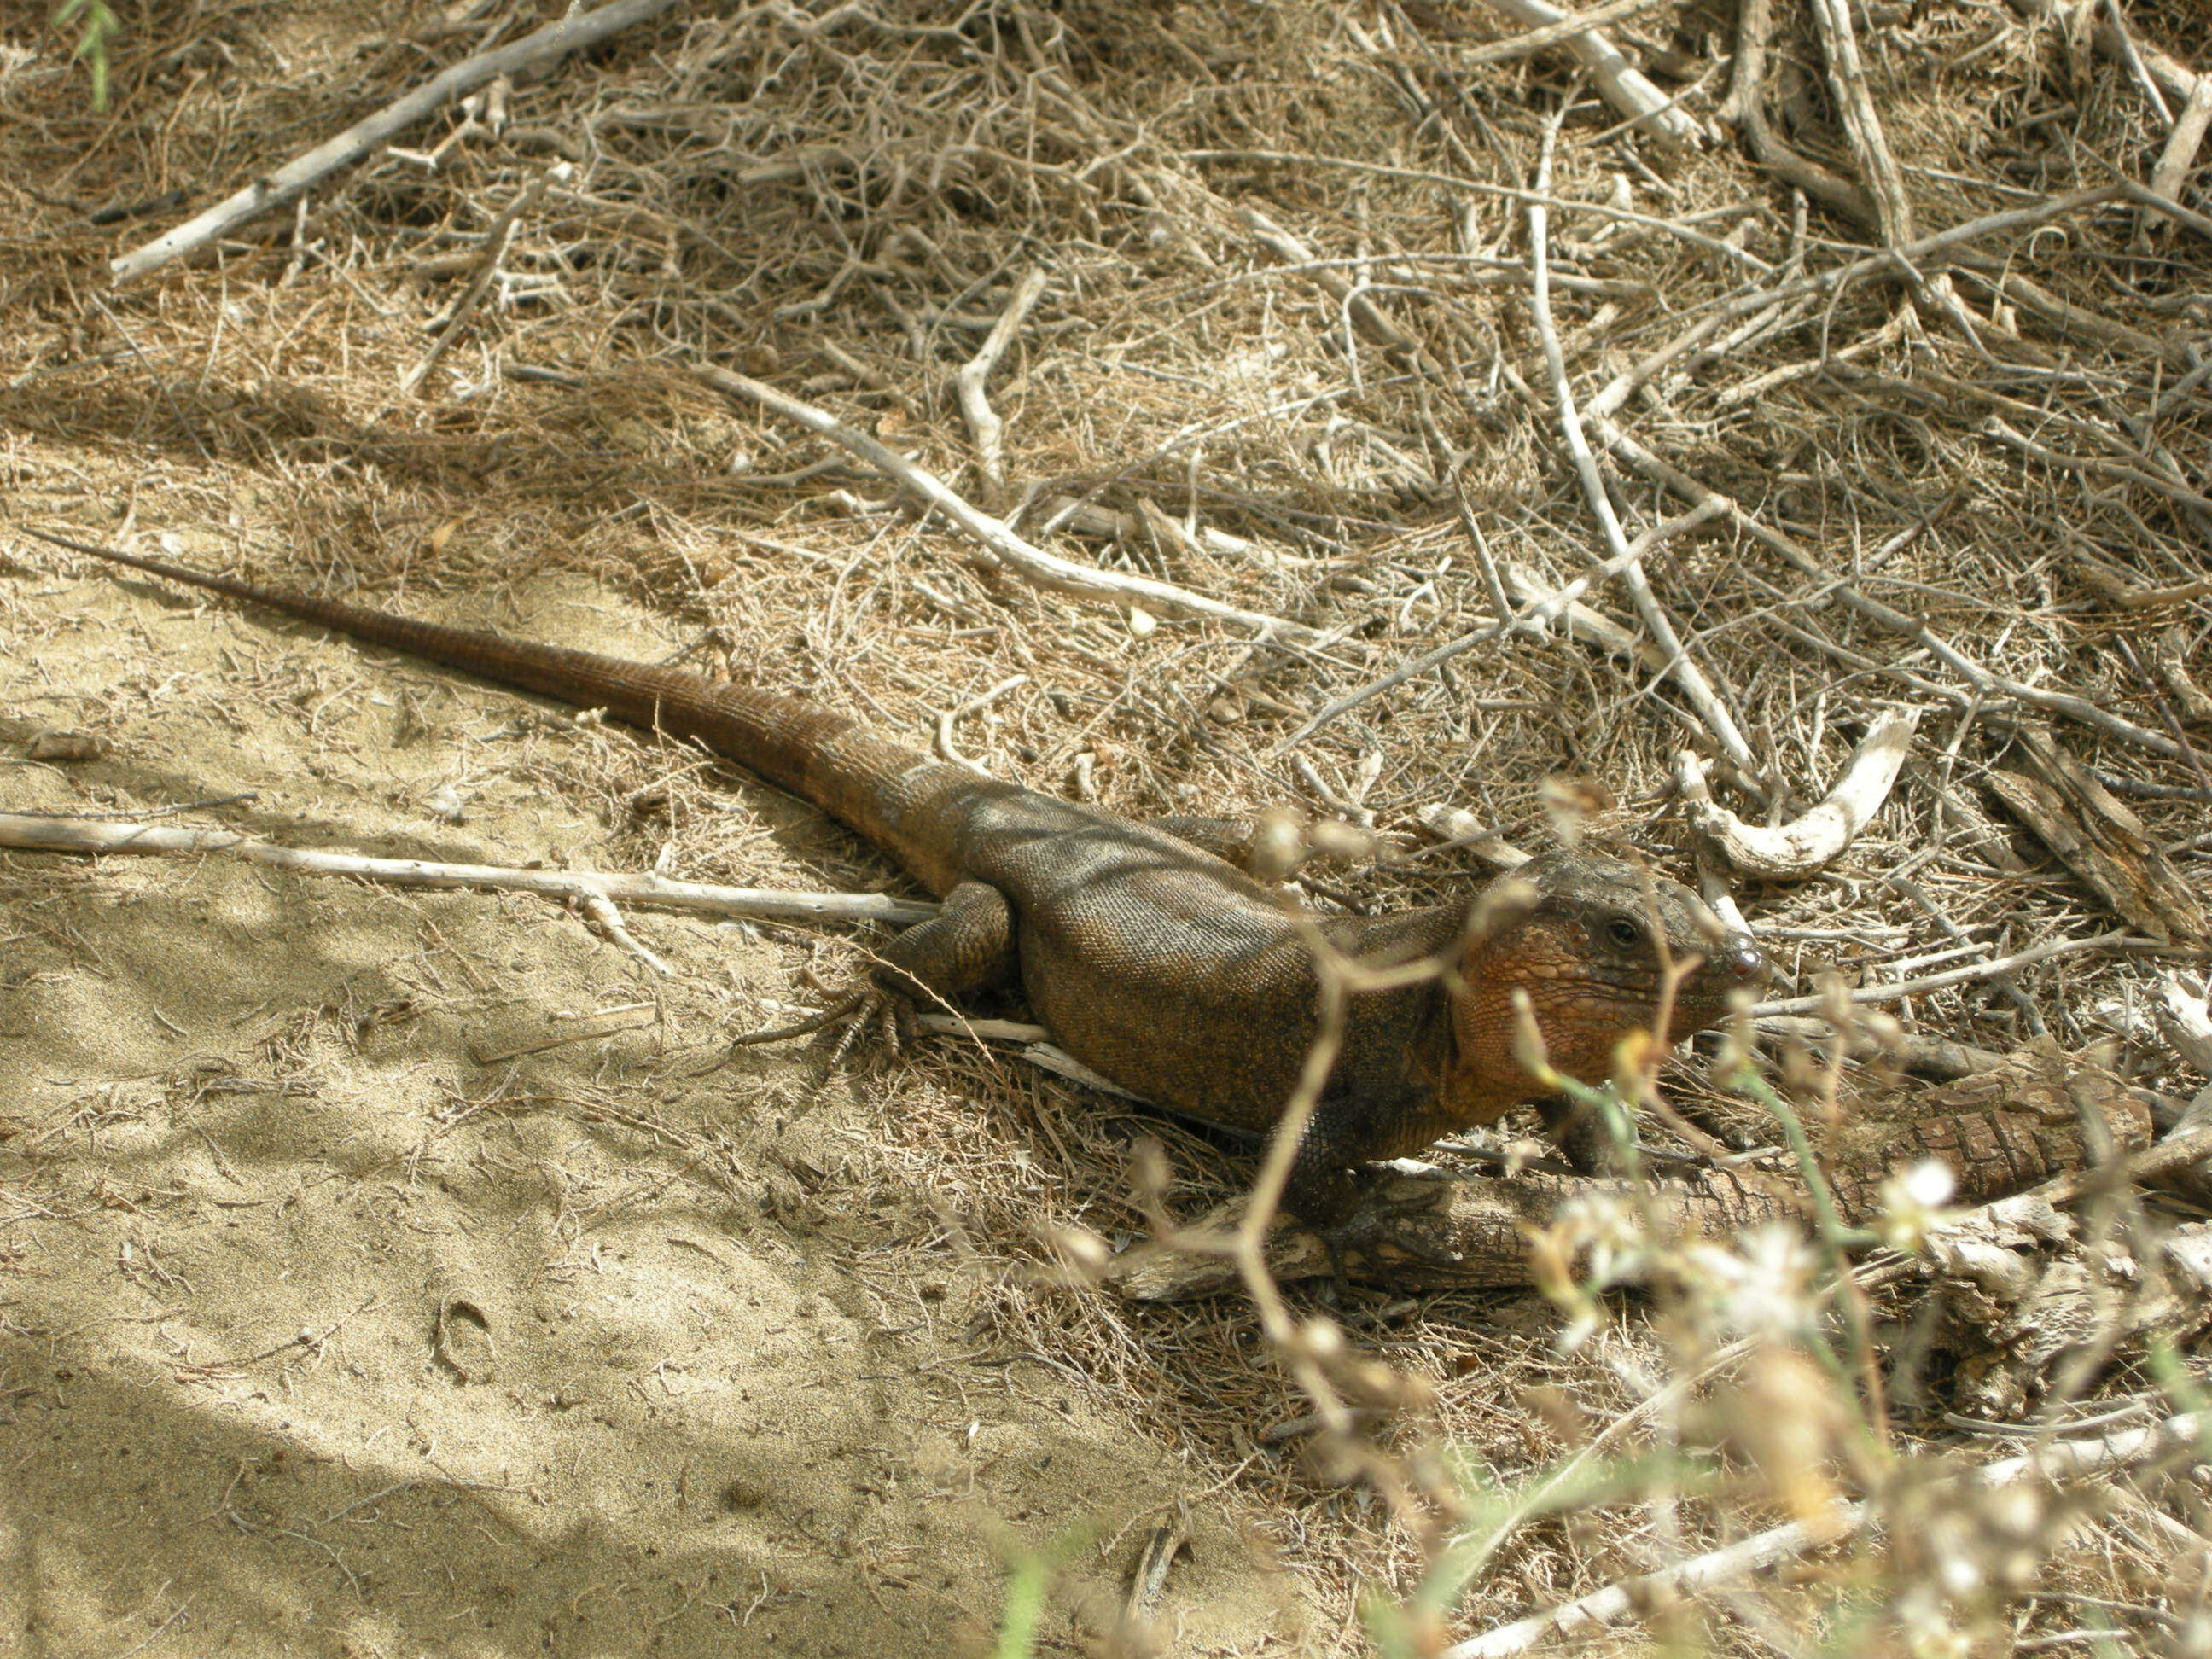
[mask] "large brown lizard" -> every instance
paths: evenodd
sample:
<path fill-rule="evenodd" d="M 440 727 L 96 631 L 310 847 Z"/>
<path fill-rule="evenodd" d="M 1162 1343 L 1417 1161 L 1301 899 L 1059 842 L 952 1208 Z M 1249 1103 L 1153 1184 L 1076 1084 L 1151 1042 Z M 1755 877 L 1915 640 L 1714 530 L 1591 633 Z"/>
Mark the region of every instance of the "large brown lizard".
<path fill-rule="evenodd" d="M 1283 897 L 1223 856 L 1240 838 L 1224 820 L 1135 821 L 983 776 L 878 738 L 849 718 L 788 696 L 678 670 L 423 622 L 33 532 L 74 550 L 279 611 L 356 638 L 702 744 L 814 803 L 882 848 L 944 902 L 940 915 L 897 936 L 881 951 L 886 988 L 948 1000 L 1018 980 L 1035 1015 L 1067 1052 L 1125 1089 L 1209 1124 L 1263 1133 L 1282 1114 L 1321 1028 L 1321 984 L 1312 944 Z M 1454 903 L 1392 915 L 1304 918 L 1337 951 L 1395 964 L 1433 957 L 1439 972 L 1348 997 L 1337 1060 L 1298 1148 L 1286 1202 L 1310 1223 L 1339 1219 L 1356 1196 L 1350 1166 L 1406 1153 L 1552 1091 L 1516 1058 L 1515 994 L 1525 994 L 1553 1069 L 1589 1082 L 1608 1077 L 1621 1038 L 1662 1022 L 1677 1036 L 1710 1025 L 1724 1012 L 1729 991 L 1763 981 L 1766 966 L 1748 936 L 1724 929 L 1688 890 L 1605 856 L 1560 851 L 1517 871 L 1518 903 Z M 1669 967 L 1683 972 L 1662 1012 Z"/>

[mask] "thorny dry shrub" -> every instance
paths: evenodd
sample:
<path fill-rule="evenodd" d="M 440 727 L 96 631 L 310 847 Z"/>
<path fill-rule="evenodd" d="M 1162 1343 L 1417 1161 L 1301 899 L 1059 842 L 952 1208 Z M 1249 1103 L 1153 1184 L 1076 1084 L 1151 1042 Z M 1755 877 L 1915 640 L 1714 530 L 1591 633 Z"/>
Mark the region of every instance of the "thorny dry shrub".
<path fill-rule="evenodd" d="M 1737 893 L 1778 962 L 1776 1001 L 1811 995 L 1821 971 L 1887 982 L 2056 941 L 2103 941 L 1900 999 L 1905 1027 L 1986 1048 L 2114 1039 L 2139 1082 L 2185 1098 L 2194 1088 L 2148 1013 L 2167 957 L 2197 945 L 2141 894 L 2131 914 L 2025 827 L 1997 784 L 2036 724 L 2136 817 L 2132 853 L 2204 892 L 2212 606 L 2205 599 L 2211 241 L 2123 199 L 2039 215 L 2064 194 L 2148 176 L 2180 100 L 2142 60 L 2100 52 L 2097 6 L 1868 5 L 1857 20 L 1869 81 L 1920 235 L 2013 209 L 2024 221 L 1917 264 L 1949 272 L 1954 311 L 1873 268 L 1835 282 L 1876 232 L 1722 142 L 1681 155 L 1656 149 L 1553 57 L 1485 61 L 1491 15 L 1415 4 L 772 4 L 672 15 L 539 82 L 471 100 L 195 269 L 103 293 L 115 214 L 170 215 L 306 148 L 451 59 L 553 15 L 389 8 L 333 53 L 312 8 L 195 3 L 134 17 L 115 49 L 116 117 L 95 119 L 48 40 L 0 46 L 6 442 L 126 460 L 179 529 L 273 521 L 239 556 L 350 582 L 494 587 L 556 565 L 629 586 L 706 630 L 736 673 L 858 708 L 908 732 L 1021 675 L 961 737 L 993 771 L 1137 814 L 1299 804 L 1385 831 L 1401 855 L 1320 880 L 1316 902 L 1380 905 L 1464 890 L 1464 854 L 1416 850 L 1415 810 L 1445 801 L 1523 841 L 1548 834 L 1547 779 L 1579 784 L 1590 836 L 1665 860 L 1691 851 L 1668 777 L 1675 750 L 1717 746 L 1644 635 L 1616 649 L 1565 627 L 1486 644 L 1279 746 L 1317 709 L 1602 557 L 1531 325 L 1528 190 L 1553 125 L 1551 295 L 1570 381 L 1650 452 L 1743 508 L 1654 545 L 1642 568 L 1750 756 L 1715 761 L 1722 793 L 1771 823 L 1811 804 L 1882 708 L 1923 710 L 1919 748 L 1885 810 L 1833 869 Z M 1327 1602 L 1411 1606 L 1413 1649 L 1857 1495 L 1887 1520 L 1798 1577 L 1656 1613 L 1665 1632 L 1742 1650 L 2088 1643 L 2192 1652 L 2205 1644 L 2201 1488 L 2190 1479 L 2115 1483 L 2095 1501 L 1932 1484 L 2009 1441 L 1946 1393 L 1974 1334 L 1932 1328 L 1920 1283 L 1838 1318 L 1805 1247 L 1770 1239 L 1674 1255 L 1669 1295 L 1604 1304 L 1572 1343 L 1532 1297 L 1352 1296 L 1332 1316 L 1429 1401 L 1382 1428 L 1401 1503 L 1267 1431 L 1304 1415 L 1240 1305 L 1134 1307 L 1034 1273 L 1063 1229 L 1133 1239 L 1129 1138 L 1167 1142 L 1185 1214 L 1234 1190 L 1236 1150 L 1036 1081 L 976 1048 L 911 1060 L 897 1134 L 842 1172 L 860 1193 L 926 1191 L 941 1225 L 879 1248 L 962 1255 L 985 1281 L 975 1338 L 1031 1357 L 1238 1498 Z M 990 395 L 1008 428 L 1008 517 L 1055 547 L 1332 630 L 1324 649 L 1260 647 L 1225 629 L 1081 609 L 993 575 L 836 450 L 699 392 L 684 365 L 726 362 L 827 404 L 979 495 L 951 384 L 1025 271 L 1049 278 Z M 2051 1436 L 2188 1401 L 2198 1362 L 2139 1330 L 2014 1397 Z M 1801 167 L 1861 191 L 1810 9 L 1779 3 L 1770 73 L 1751 98 Z M 1615 33 L 1700 122 L 1729 94 L 1729 9 L 1655 4 Z M 558 159 L 576 167 L 520 227 L 482 307 L 417 399 L 395 392 L 506 205 Z M 691 776 L 630 840 L 704 879 L 744 878 Z M 2158 1278 L 2154 1220 L 2115 1199 L 2079 1223 L 2112 1263 Z M 2201 12 L 2133 7 L 2131 40 L 2205 69 L 2212 33 Z M 1650 471 L 1608 462 L 1611 499 L 1632 537 L 1685 509 Z M 1715 1375 L 1717 1345 L 1747 1330 L 1769 1339 Z M 1601 583 L 1587 603 L 1635 630 L 1624 592 Z M 1637 367 L 1717 315 L 1695 349 Z"/>

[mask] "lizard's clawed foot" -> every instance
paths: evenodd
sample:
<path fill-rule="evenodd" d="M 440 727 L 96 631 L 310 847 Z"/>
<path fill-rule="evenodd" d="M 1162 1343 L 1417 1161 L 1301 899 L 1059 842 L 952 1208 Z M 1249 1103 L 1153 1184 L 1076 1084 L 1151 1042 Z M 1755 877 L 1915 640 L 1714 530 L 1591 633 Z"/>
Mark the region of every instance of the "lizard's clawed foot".
<path fill-rule="evenodd" d="M 842 1027 L 830 1060 L 833 1066 L 842 1062 L 862 1031 L 872 1023 L 878 1026 L 890 1051 L 902 1052 L 912 1037 L 911 1009 L 906 1000 L 873 985 L 864 985 L 837 999 L 829 1006 L 793 1024 L 743 1034 L 731 1040 L 732 1049 L 796 1040 L 836 1026 Z"/>

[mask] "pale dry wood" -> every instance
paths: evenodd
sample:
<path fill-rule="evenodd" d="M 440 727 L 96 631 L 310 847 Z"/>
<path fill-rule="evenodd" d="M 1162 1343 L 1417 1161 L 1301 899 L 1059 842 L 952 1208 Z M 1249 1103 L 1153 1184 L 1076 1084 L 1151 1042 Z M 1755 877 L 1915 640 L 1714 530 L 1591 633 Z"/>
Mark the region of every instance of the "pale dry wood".
<path fill-rule="evenodd" d="M 1859 171 L 1875 205 L 1878 230 L 1883 244 L 1893 251 L 1917 241 L 1911 204 L 1866 77 L 1851 15 L 1851 0 L 1814 0 L 1814 14 L 1823 40 L 1831 82 Z M 1978 338 L 1977 326 L 1947 273 L 1910 274 L 1917 296 L 1953 322 L 1970 342 Z"/>
<path fill-rule="evenodd" d="M 329 175 L 364 158 L 380 144 L 484 82 L 551 63 L 670 9 L 678 0 L 616 0 L 597 10 L 564 17 L 512 44 L 465 59 L 362 121 L 252 183 L 214 207 L 111 262 L 110 271 L 117 283 L 131 281 L 228 234 L 261 214 L 293 200 Z"/>
<path fill-rule="evenodd" d="M 1877 225 L 1885 246 L 1894 250 L 1917 240 L 1910 199 L 1866 82 L 1848 0 L 1813 0 L 1811 9 L 1822 39 L 1831 88 L 1842 116 L 1845 134 L 1875 210 Z"/>
<path fill-rule="evenodd" d="M 1670 144 L 1686 148 L 1698 148 L 1707 138 L 1704 128 L 1632 64 L 1591 22 L 1544 0 L 1487 0 L 1488 5 L 1524 27 L 1533 29 L 1567 27 L 1571 32 L 1560 37 L 1561 44 L 1590 74 L 1594 86 L 1609 104 L 1643 131 Z"/>
<path fill-rule="evenodd" d="M 0 813 L 0 845 L 21 849 L 106 855 L 225 854 L 259 866 L 323 875 L 353 877 L 392 885 L 437 889 L 476 888 L 524 891 L 561 899 L 599 898 L 757 920 L 877 922 L 894 926 L 911 925 L 938 914 L 935 904 L 872 895 L 757 890 L 683 882 L 656 875 L 571 870 L 559 871 L 380 858 L 288 847 L 227 831 Z"/>
<path fill-rule="evenodd" d="M 2212 125 L 2212 77 L 2198 77 L 2174 121 L 2149 181 L 2150 188 L 2160 196 L 2179 200 L 2188 176 L 2196 165 L 2197 152 Z"/>
<path fill-rule="evenodd" d="M 2212 695 L 2197 682 L 2188 666 L 2188 642 L 2183 629 L 2176 625 L 2163 631 L 2154 647 L 2151 661 L 2171 696 L 2174 699 L 2184 719 L 2203 725 L 2212 726 Z"/>
<path fill-rule="evenodd" d="M 1999 978 L 2039 962 L 2100 950 L 2127 951 L 2163 947 L 2164 939 L 2136 938 L 2122 929 L 2089 937 L 2053 939 L 2002 957 L 1902 981 L 1856 987 L 1844 993 L 1844 1000 L 1857 1006 L 1900 1000 L 1950 986 Z M 1833 1000 L 1824 993 L 1759 1003 L 1751 1011 L 1754 1018 L 1820 1012 Z"/>
<path fill-rule="evenodd" d="M 988 503 L 994 511 L 1003 507 L 1006 483 L 1004 459 L 1004 422 L 991 406 L 986 395 L 987 382 L 1046 286 L 1046 273 L 1039 268 L 1025 273 L 976 354 L 956 374 L 955 382 L 960 405 L 976 445 L 979 471 L 986 485 Z"/>
<path fill-rule="evenodd" d="M 1879 1513 L 1868 1503 L 1843 1504 L 1820 1523 L 1790 1522 L 1659 1571 L 1628 1579 L 1449 1647 L 1439 1659 L 1508 1659 L 1554 1637 L 1587 1637 L 1633 1620 L 1644 1610 L 1732 1583 L 1881 1524 Z M 2119 1430 L 2099 1437 L 2058 1441 L 2033 1452 L 1957 1475 L 1948 1483 L 1962 1500 L 1971 1494 L 2033 1481 L 2057 1483 L 2170 1457 L 2190 1468 L 2206 1462 L 2212 1413 L 2188 1413 L 2144 1428 Z"/>
<path fill-rule="evenodd" d="M 2061 332 L 2163 360 L 2184 368 L 2189 364 L 2189 348 L 2185 343 L 2165 339 L 2087 309 L 2045 289 L 2022 274 L 2008 270 L 1998 280 L 1976 273 L 1977 279 L 1985 283 L 1996 281 L 2002 296 L 2031 311 Z"/>
<path fill-rule="evenodd" d="M 1656 9 L 1667 0 L 1609 0 L 1581 11 L 1562 12 L 1559 21 L 1531 27 L 1516 35 L 1474 49 L 1455 59 L 1458 64 L 1467 67 L 1513 60 L 1552 47 L 1585 32 L 1625 20 Z"/>
<path fill-rule="evenodd" d="M 1328 642 L 1322 631 L 1282 618 L 1244 610 L 1161 580 L 1103 571 L 1064 559 L 1032 545 L 1003 521 L 975 507 L 931 473 L 878 441 L 848 425 L 827 411 L 744 375 L 711 365 L 701 365 L 694 371 L 702 384 L 728 397 L 745 399 L 829 438 L 939 512 L 1006 572 L 1049 591 L 1125 607 L 1136 605 L 1171 615 L 1227 622 L 1254 629 L 1262 636 L 1313 647 Z"/>
<path fill-rule="evenodd" d="M 1431 803 L 1416 809 L 1413 819 L 1439 842 L 1459 847 L 1500 871 L 1514 869 L 1530 861 L 1533 855 L 1518 848 L 1467 809 L 1440 803 Z"/>
<path fill-rule="evenodd" d="M 1713 800 L 1702 760 L 1687 750 L 1677 755 L 1677 778 L 1692 826 L 1709 837 L 1739 872 L 1769 879 L 1791 879 L 1814 873 L 1842 854 L 1887 800 L 1909 752 L 1919 714 L 1909 710 L 1890 712 L 1879 718 L 1856 750 L 1843 777 L 1820 804 L 1792 822 L 1775 826 L 1753 826 Z"/>
<path fill-rule="evenodd" d="M 2212 938 L 2212 921 L 2191 886 L 2148 835 L 2140 817 L 2039 726 L 2019 726 L 2020 752 L 2031 771 L 2026 774 L 1993 767 L 1986 775 L 1991 791 L 2043 841 L 2058 860 L 2108 902 L 2115 912 L 2154 938 L 2197 940 Z"/>
<path fill-rule="evenodd" d="M 1700 666 L 1688 654 L 1629 544 L 1589 443 L 1577 405 L 1552 313 L 1549 286 L 1548 210 L 1534 201 L 1528 206 L 1533 279 L 1531 311 L 1548 370 L 1559 427 L 1588 504 L 1644 624 L 1666 659 L 1665 669 L 1726 754 L 1747 776 L 1760 777 L 1765 770 Z M 1550 180 L 1549 138 L 1536 179 L 1538 191 L 1548 193 Z"/>

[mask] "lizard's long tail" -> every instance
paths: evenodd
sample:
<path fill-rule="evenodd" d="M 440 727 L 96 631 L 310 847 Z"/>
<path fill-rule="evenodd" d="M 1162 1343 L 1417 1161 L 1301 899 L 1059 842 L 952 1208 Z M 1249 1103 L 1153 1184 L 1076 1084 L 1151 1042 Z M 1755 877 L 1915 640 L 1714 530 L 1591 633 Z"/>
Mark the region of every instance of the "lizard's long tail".
<path fill-rule="evenodd" d="M 902 830 L 900 805 L 927 793 L 936 764 L 923 754 L 878 738 L 849 717 L 777 693 L 708 678 L 690 671 L 635 663 L 604 655 L 409 618 L 344 602 L 268 587 L 28 529 L 39 539 L 179 583 L 255 604 L 361 640 L 584 708 L 602 708 L 627 723 L 702 743 L 813 802 L 898 858 L 915 874 L 941 892 L 949 877 L 932 848 Z M 973 775 L 946 767 L 955 777 L 971 781 Z"/>

